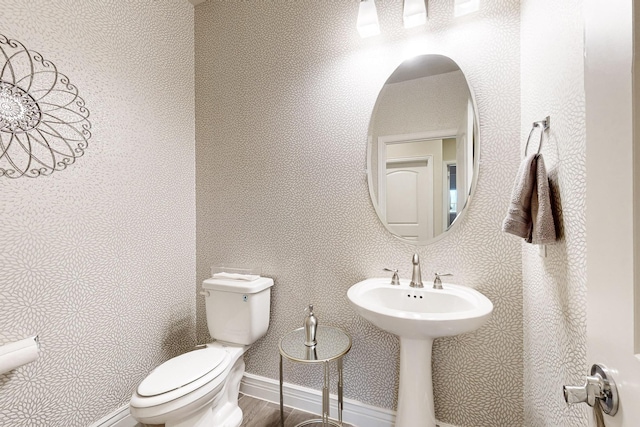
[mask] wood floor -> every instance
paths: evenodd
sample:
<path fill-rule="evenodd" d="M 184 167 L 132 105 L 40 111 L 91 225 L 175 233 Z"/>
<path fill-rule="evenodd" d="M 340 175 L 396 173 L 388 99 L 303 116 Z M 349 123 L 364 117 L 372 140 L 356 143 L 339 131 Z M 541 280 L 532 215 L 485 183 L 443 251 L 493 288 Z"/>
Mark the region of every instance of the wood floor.
<path fill-rule="evenodd" d="M 278 404 L 261 400 L 248 396 L 240 395 L 239 404 L 243 412 L 243 421 L 240 427 L 280 427 L 280 409 Z M 284 427 L 293 427 L 299 423 L 307 420 L 320 418 L 320 416 L 297 410 L 285 407 L 284 410 Z M 321 426 L 321 423 L 311 424 L 312 427 Z M 355 427 L 345 423 L 344 427 Z"/>

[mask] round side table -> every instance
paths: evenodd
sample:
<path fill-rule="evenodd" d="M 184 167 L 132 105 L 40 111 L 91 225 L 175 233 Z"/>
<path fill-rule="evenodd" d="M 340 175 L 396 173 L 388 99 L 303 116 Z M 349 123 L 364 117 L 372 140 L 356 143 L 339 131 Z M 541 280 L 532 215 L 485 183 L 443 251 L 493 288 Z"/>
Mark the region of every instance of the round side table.
<path fill-rule="evenodd" d="M 281 426 L 284 427 L 283 380 L 283 358 L 299 363 L 322 364 L 324 371 L 324 382 L 322 392 L 322 419 L 309 420 L 294 426 L 299 427 L 320 423 L 324 427 L 334 426 L 342 427 L 343 393 L 343 358 L 349 351 L 352 344 L 351 337 L 342 329 L 335 327 L 319 325 L 316 334 L 317 345 L 308 348 L 304 343 L 305 339 L 304 327 L 290 332 L 283 336 L 279 343 L 280 357 L 280 404 Z M 330 412 L 329 403 L 329 362 L 337 360 L 338 378 L 338 422 L 329 419 Z"/>

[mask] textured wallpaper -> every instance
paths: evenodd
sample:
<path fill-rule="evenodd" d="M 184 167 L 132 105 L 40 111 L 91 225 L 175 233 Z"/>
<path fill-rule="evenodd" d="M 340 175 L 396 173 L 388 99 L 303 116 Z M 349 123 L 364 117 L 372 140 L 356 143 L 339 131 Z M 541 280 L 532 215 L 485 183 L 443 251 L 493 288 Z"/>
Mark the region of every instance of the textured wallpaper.
<path fill-rule="evenodd" d="M 157 364 L 190 348 L 195 343 L 195 208 L 193 36 L 193 7 L 184 0 L 82 0 L 3 0 L 0 18 L 0 34 L 18 40 L 56 65 L 79 89 L 91 113 L 92 136 L 85 154 L 67 169 L 43 178 L 0 179 L 0 345 L 38 333 L 43 347 L 39 360 L 0 377 L 0 426 L 15 427 L 84 427 L 126 403 L 138 382 Z"/>
<path fill-rule="evenodd" d="M 525 427 L 575 427 L 587 425 L 587 405 L 567 406 L 563 399 L 562 384 L 582 384 L 588 368 L 586 361 L 586 226 L 585 218 L 586 166 L 585 118 L 582 1 L 527 0 L 522 2 L 521 36 L 522 40 L 522 123 L 521 138 L 526 139 L 533 121 L 551 115 L 551 126 L 541 151 L 550 175 L 562 238 L 558 244 L 547 246 L 548 256 L 541 259 L 536 247 L 523 243 L 524 329 L 524 363 Z"/>
<path fill-rule="evenodd" d="M 421 255 L 424 279 L 431 279 L 435 271 L 453 272 L 452 282 L 471 286 L 485 293 L 496 304 L 493 319 L 476 333 L 436 341 L 434 349 L 434 381 L 437 417 L 444 422 L 467 427 L 511 427 L 523 425 L 522 370 L 522 308 L 521 243 L 499 231 L 519 161 L 520 137 L 520 13 L 518 0 L 483 1 L 481 13 L 454 21 L 451 0 L 429 1 L 430 20 L 426 26 L 405 31 L 402 26 L 402 2 L 377 1 L 382 36 L 363 40 L 356 31 L 357 1 L 275 1 L 235 2 L 214 0 L 196 6 L 196 150 L 197 282 L 209 277 L 211 264 L 261 265 L 263 274 L 274 278 L 270 329 L 265 338 L 256 343 L 247 355 L 247 372 L 276 379 L 278 374 L 278 341 L 285 332 L 302 325 L 304 305 L 313 302 L 320 324 L 343 326 L 353 337 L 353 348 L 345 360 L 345 396 L 372 405 L 394 409 L 397 397 L 399 339 L 380 330 L 359 317 L 350 306 L 345 293 L 351 285 L 366 278 L 383 276 L 382 267 L 398 267 L 402 277 L 410 277 L 411 255 L 416 251 Z M 454 232 L 436 243 L 416 249 L 392 237 L 379 222 L 369 198 L 365 171 L 367 132 L 370 116 L 381 86 L 401 61 L 412 53 L 436 53 L 451 56 L 465 72 L 478 102 L 482 148 L 478 186 L 468 214 Z M 321 389 L 321 371 L 289 363 L 285 381 Z M 198 341 L 208 341 L 203 299 L 198 297 Z"/>

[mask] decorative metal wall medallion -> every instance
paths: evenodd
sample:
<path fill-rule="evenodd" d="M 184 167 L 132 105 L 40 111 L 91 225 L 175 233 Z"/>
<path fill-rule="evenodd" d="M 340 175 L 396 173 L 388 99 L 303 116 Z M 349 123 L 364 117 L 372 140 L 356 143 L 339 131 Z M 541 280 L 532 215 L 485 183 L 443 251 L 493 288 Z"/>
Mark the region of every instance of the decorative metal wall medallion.
<path fill-rule="evenodd" d="M 46 60 L 37 52 L 28 50 L 21 42 L 9 39 L 0 33 L 0 176 L 11 178 L 44 176 L 64 169 L 84 153 L 91 135 L 90 130 L 89 113 L 84 101 L 78 94 L 78 89 L 71 84 L 67 76 L 59 72 L 54 64 Z"/>

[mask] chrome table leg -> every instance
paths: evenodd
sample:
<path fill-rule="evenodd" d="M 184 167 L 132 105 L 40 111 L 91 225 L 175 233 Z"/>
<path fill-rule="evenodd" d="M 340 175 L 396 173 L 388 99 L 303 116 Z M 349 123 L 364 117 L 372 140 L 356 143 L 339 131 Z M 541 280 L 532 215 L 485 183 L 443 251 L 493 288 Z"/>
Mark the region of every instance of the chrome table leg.
<path fill-rule="evenodd" d="M 322 395 L 323 399 L 323 412 L 322 416 L 323 424 L 322 422 L 323 427 L 329 427 L 329 363 L 325 361 L 324 366 L 324 383 Z"/>
<path fill-rule="evenodd" d="M 279 382 L 280 390 L 279 388 L 280 396 L 280 423 L 281 427 L 284 427 L 284 420 L 283 399 L 283 357 L 281 353 L 280 357 L 279 370 Z"/>
<path fill-rule="evenodd" d="M 338 376 L 338 418 L 340 426 L 343 426 L 342 414 L 343 410 L 343 359 L 341 358 L 337 359 Z"/>

